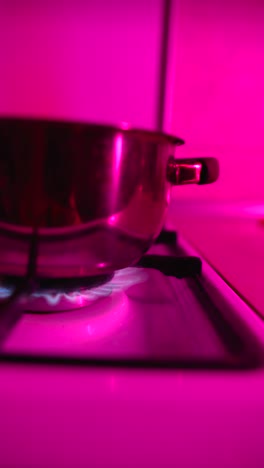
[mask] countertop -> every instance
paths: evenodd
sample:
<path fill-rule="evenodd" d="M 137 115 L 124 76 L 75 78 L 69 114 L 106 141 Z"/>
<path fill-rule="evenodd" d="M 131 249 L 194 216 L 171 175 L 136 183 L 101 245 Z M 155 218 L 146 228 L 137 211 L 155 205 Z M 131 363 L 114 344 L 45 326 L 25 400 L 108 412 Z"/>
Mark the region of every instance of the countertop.
<path fill-rule="evenodd" d="M 244 215 L 241 210 L 238 212 L 228 213 L 225 217 L 224 212 L 203 209 L 200 205 L 195 208 L 192 204 L 191 210 L 188 210 L 188 204 L 184 205 L 184 210 L 180 204 L 173 204 L 169 212 L 167 223 L 168 228 L 174 228 L 186 238 L 204 257 L 231 285 L 234 289 L 264 317 L 264 222 L 259 214 L 248 216 Z"/>

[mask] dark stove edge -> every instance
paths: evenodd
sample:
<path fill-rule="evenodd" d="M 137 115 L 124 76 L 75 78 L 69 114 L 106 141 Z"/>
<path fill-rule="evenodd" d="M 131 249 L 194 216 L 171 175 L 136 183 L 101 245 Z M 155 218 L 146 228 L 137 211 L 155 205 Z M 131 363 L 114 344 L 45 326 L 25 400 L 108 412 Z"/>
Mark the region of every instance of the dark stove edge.
<path fill-rule="evenodd" d="M 80 367 L 88 369 L 96 368 L 101 369 L 108 369 L 110 368 L 126 370 L 131 369 L 135 370 L 158 371 L 175 371 L 179 370 L 204 371 L 212 371 L 239 372 L 248 372 L 259 369 L 264 367 L 264 363 L 250 356 L 245 357 L 245 359 L 234 361 L 230 359 L 223 360 L 219 359 L 208 359 L 203 361 L 199 360 L 195 361 L 181 360 L 158 360 L 136 359 L 92 358 L 57 356 L 56 357 L 41 355 L 36 355 L 8 353 L 2 353 L 0 356 L 0 364 L 5 364 L 9 363 L 24 365 L 22 364 L 37 365 L 49 365 L 75 368 Z"/>

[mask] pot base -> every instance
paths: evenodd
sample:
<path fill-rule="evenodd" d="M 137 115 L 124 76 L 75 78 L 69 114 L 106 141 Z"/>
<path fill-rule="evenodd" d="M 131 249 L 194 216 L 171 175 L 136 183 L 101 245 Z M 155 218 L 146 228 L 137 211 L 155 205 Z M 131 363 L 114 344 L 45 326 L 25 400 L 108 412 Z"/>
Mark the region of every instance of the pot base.
<path fill-rule="evenodd" d="M 85 284 L 89 278 L 96 278 L 111 274 L 117 270 L 125 268 L 137 262 L 153 243 L 154 237 L 148 239 L 138 238 L 123 232 L 116 227 L 98 226 L 85 229 L 75 234 L 54 237 L 50 236 L 39 236 L 37 251 L 37 259 L 36 276 L 44 282 L 46 277 L 58 281 L 66 279 L 69 284 L 74 280 Z M 11 236 L 8 232 L 0 231 L 0 274 L 11 276 L 23 277 L 26 273 L 31 236 Z"/>

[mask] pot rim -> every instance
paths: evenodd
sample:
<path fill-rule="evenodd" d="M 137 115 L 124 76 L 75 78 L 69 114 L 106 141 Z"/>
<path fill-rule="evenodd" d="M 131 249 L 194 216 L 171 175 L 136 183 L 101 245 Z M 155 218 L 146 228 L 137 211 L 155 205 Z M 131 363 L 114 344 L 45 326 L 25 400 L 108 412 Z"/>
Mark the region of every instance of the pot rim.
<path fill-rule="evenodd" d="M 176 146 L 184 145 L 184 140 L 176 136 L 156 130 L 152 130 L 134 127 L 125 121 L 117 125 L 111 124 L 96 123 L 87 121 L 66 119 L 67 118 L 53 118 L 29 116 L 6 116 L 2 115 L 0 118 L 0 124 L 16 123 L 17 124 L 22 123 L 47 125 L 48 124 L 54 125 L 71 126 L 93 130 L 105 132 L 127 134 L 152 141 L 170 143 Z"/>

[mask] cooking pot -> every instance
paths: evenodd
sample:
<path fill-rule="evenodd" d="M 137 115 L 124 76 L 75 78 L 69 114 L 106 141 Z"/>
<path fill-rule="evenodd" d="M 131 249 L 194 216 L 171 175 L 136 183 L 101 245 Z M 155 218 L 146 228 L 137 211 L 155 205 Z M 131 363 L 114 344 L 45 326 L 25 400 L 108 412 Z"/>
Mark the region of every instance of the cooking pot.
<path fill-rule="evenodd" d="M 184 143 L 180 138 L 156 132 L 82 123 L 34 119 L 0 118 L 0 273 L 21 276 L 25 274 L 33 231 L 37 237 L 37 276 L 42 277 L 66 278 L 94 276 L 107 274 L 135 263 L 151 245 L 162 229 L 172 186 L 191 183 L 204 184 L 216 181 L 219 172 L 217 160 L 210 158 L 201 158 L 185 160 L 175 158 L 175 148 Z"/>

